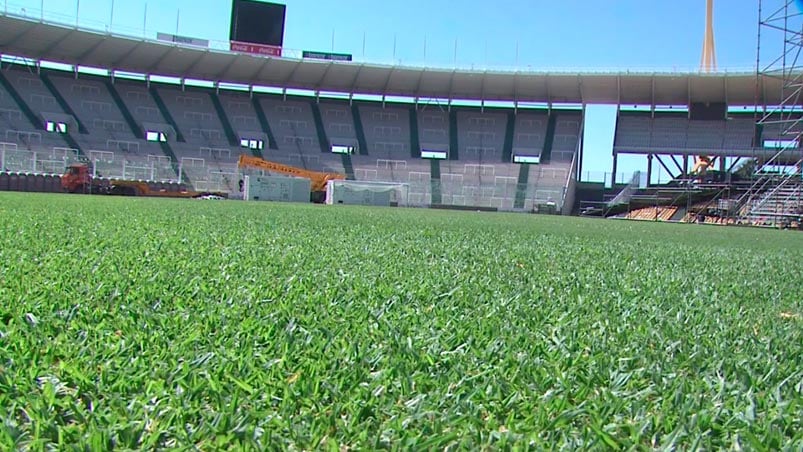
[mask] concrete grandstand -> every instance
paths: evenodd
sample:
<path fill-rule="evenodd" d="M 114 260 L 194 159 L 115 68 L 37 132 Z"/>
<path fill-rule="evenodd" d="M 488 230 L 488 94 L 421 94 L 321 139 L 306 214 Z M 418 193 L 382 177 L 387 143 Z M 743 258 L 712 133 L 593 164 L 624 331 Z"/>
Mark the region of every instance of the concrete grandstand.
<path fill-rule="evenodd" d="M 752 73 L 553 74 L 518 72 L 462 71 L 256 56 L 106 34 L 7 14 L 0 16 L 0 121 L 2 168 L 5 172 L 59 174 L 70 156 L 87 156 L 104 176 L 159 181 L 178 181 L 202 190 L 238 192 L 238 155 L 245 153 L 308 169 L 342 173 L 355 180 L 409 183 L 409 205 L 531 211 L 547 205 L 563 213 L 572 212 L 583 153 L 584 107 L 591 102 L 621 105 L 613 150 L 614 174 L 617 154 L 640 153 L 668 168 L 661 155 L 672 156 L 680 174 L 689 172 L 688 156 L 758 157 L 773 153 L 760 144 L 775 132 L 756 129 L 754 113 L 694 120 L 691 107 L 711 105 L 764 107 L 781 104 L 781 80 Z M 422 159 L 422 149 L 446 152 L 446 160 Z M 332 154 L 332 144 L 355 147 L 354 155 Z M 515 156 L 534 157 L 529 163 L 517 163 Z M 626 111 L 629 106 L 641 107 L 641 111 Z M 686 157 L 681 164 L 673 156 Z"/>

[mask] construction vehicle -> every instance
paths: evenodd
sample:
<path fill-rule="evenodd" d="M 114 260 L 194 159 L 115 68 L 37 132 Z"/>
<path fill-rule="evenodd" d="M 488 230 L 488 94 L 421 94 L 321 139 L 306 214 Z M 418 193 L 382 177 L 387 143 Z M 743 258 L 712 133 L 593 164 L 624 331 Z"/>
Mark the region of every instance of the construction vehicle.
<path fill-rule="evenodd" d="M 326 187 L 329 180 L 345 180 L 345 175 L 337 173 L 321 172 L 313 171 L 269 161 L 259 158 L 242 154 L 239 158 L 238 165 L 239 171 L 250 170 L 262 170 L 273 173 L 309 179 L 311 183 L 310 190 L 311 191 L 310 200 L 316 203 L 322 203 L 325 199 Z"/>
<path fill-rule="evenodd" d="M 86 162 L 77 162 L 69 165 L 61 178 L 61 185 L 64 191 L 71 193 L 79 193 L 113 195 L 132 196 L 186 198 L 217 197 L 228 197 L 223 193 L 201 192 L 191 191 L 178 184 L 171 184 L 165 188 L 154 188 L 147 182 L 142 181 L 107 179 L 93 176 L 91 165 Z"/>

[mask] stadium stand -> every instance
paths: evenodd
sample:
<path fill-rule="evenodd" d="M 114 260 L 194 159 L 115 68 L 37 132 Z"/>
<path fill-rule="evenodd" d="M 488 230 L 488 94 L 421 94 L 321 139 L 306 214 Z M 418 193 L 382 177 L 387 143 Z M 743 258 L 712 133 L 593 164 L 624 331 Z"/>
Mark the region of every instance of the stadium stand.
<path fill-rule="evenodd" d="M 0 124 L 3 128 L 3 141 L 13 143 L 17 149 L 43 152 L 59 148 L 66 149 L 73 147 L 67 139 L 67 134 L 50 134 L 45 131 L 43 115 L 52 119 L 60 119 L 68 125 L 68 132 L 72 132 L 69 127 L 74 121 L 60 109 L 52 95 L 48 93 L 38 75 L 29 71 L 15 70 L 2 70 L 0 76 Z M 26 160 L 21 158 L 18 165 L 6 162 L 6 169 L 10 171 L 43 171 L 50 169 L 48 165 L 36 167 L 22 163 Z"/>
<path fill-rule="evenodd" d="M 237 159 L 242 152 L 306 169 L 343 173 L 349 179 L 407 184 L 410 205 L 470 208 L 475 207 L 540 211 L 543 206 L 569 214 L 582 165 L 584 117 L 580 104 L 619 104 L 613 150 L 612 187 L 603 186 L 601 199 L 616 200 L 624 178 L 616 178 L 618 157 L 627 154 L 647 157 L 646 190 L 654 183 L 652 168 L 671 174 L 670 187 L 694 187 L 696 191 L 719 189 L 729 203 L 728 212 L 743 212 L 742 217 L 794 217 L 800 208 L 798 181 L 787 181 L 768 162 L 792 168 L 800 165 L 799 146 L 782 127 L 796 121 L 796 117 L 765 118 L 755 127 L 756 120 L 788 101 L 779 78 L 755 73 L 682 74 L 672 73 L 520 73 L 375 65 L 369 62 L 321 63 L 290 56 L 268 59 L 237 52 L 211 52 L 203 48 L 73 30 L 69 45 L 60 45 L 62 25 L 4 14 L 0 30 L 9 44 L 0 61 L 0 165 L 6 173 L 60 174 L 69 160 L 88 158 L 103 176 L 159 182 L 179 182 L 202 191 L 238 191 Z M 770 165 L 769 171 L 732 179 L 723 175 L 744 164 Z M 423 149 L 445 152 L 445 160 L 421 158 Z M 355 154 L 330 152 L 333 144 L 352 147 Z M 727 183 L 738 193 L 720 190 Z"/>
<path fill-rule="evenodd" d="M 486 162 L 501 162 L 508 116 L 503 112 L 491 111 L 457 111 L 457 117 L 458 143 L 461 149 L 460 158 L 462 160 L 481 163 Z"/>
<path fill-rule="evenodd" d="M 652 221 L 670 221 L 677 212 L 678 208 L 674 206 L 661 206 L 657 207 L 646 207 L 630 211 L 625 216 L 626 219 Z"/>
<path fill-rule="evenodd" d="M 653 119 L 650 112 L 637 111 L 637 112 L 622 111 L 619 115 L 615 134 L 614 145 L 615 150 L 637 150 L 664 149 L 697 151 L 728 150 L 749 150 L 753 148 L 756 134 L 755 121 L 752 114 L 746 115 L 732 115 L 729 119 L 715 120 L 689 120 L 687 112 L 655 112 Z"/>
<path fill-rule="evenodd" d="M 235 140 L 231 145 L 240 148 L 238 152 L 249 153 L 258 157 L 262 157 L 266 149 L 270 147 L 271 142 L 268 131 L 269 125 L 263 126 L 250 96 L 246 93 L 220 91 L 216 96 L 221 107 L 227 116 Z M 245 146 L 240 140 L 246 140 Z"/>
<path fill-rule="evenodd" d="M 96 170 L 103 176 L 138 179 L 176 179 L 177 175 L 157 143 L 143 142 L 141 129 L 132 129 L 111 92 L 101 79 L 93 77 L 85 77 L 78 80 L 58 73 L 42 72 L 42 79 L 48 81 L 54 93 L 58 94 L 73 116 L 84 125 L 86 133 L 76 134 L 76 141 L 86 154 L 95 161 Z M 144 166 L 140 161 L 143 154 L 146 156 Z"/>
<path fill-rule="evenodd" d="M 582 113 L 578 111 L 573 112 L 559 113 L 554 113 L 556 123 L 554 131 L 552 135 L 553 139 L 551 149 L 550 161 L 557 162 L 571 162 L 575 154 L 581 134 Z"/>
<path fill-rule="evenodd" d="M 581 111 L 529 109 L 454 107 L 361 101 L 279 95 L 145 81 L 129 78 L 112 80 L 107 77 L 42 68 L 40 74 L 25 66 L 16 66 L 2 71 L 7 82 L 0 91 L 6 166 L 13 170 L 40 169 L 49 164 L 52 173 L 63 171 L 65 152 L 75 155 L 83 153 L 95 163 L 98 174 L 108 177 L 161 181 L 184 181 L 199 190 L 237 192 L 237 159 L 242 152 L 306 169 L 347 174 L 350 179 L 408 184 L 409 205 L 425 206 L 432 204 L 503 209 L 532 209 L 540 203 L 563 203 L 582 131 Z M 513 164 L 512 154 L 540 156 L 554 143 L 552 162 L 541 165 Z M 43 125 L 48 118 L 68 123 L 68 134 L 47 133 Z M 447 161 L 421 159 L 421 149 L 447 151 Z M 330 144 L 356 147 L 354 155 L 332 154 Z M 20 94 L 31 114 L 25 114 L 5 85 Z M 28 154 L 15 160 L 15 151 Z M 28 155 L 36 149 L 40 157 Z"/>
<path fill-rule="evenodd" d="M 259 97 L 258 101 L 272 130 L 277 142 L 277 149 L 271 149 L 263 153 L 266 159 L 313 170 L 321 170 L 321 145 L 319 141 L 311 106 L 309 101 L 305 102 L 300 100 L 283 100 L 279 97 Z"/>
<path fill-rule="evenodd" d="M 448 153 L 450 145 L 449 130 L 449 115 L 446 109 L 439 107 L 424 106 L 419 109 L 417 116 L 419 141 L 421 148 L 434 151 L 445 151 Z"/>
<path fill-rule="evenodd" d="M 547 125 L 549 118 L 546 112 L 541 113 L 533 112 L 524 112 L 515 116 L 515 131 L 512 147 L 513 153 L 517 153 L 525 155 L 532 155 L 540 157 L 544 149 L 547 129 Z"/>

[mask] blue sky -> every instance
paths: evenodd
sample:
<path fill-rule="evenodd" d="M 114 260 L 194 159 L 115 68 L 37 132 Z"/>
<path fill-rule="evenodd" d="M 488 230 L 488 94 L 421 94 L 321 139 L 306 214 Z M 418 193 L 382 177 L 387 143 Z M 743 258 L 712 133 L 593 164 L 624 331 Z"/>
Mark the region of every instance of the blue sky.
<path fill-rule="evenodd" d="M 695 70 L 699 67 L 705 20 L 705 0 L 405 0 L 284 0 L 287 10 L 284 45 L 288 49 L 334 51 L 354 54 L 355 60 L 444 67 L 598 71 L 617 70 Z M 159 31 L 223 42 L 228 40 L 231 1 L 201 0 L 31 0 L 0 0 L 0 5 L 17 13 L 24 7 L 28 15 L 37 15 L 44 4 L 45 19 L 74 23 L 78 12 L 78 24 L 95 28 L 109 28 L 117 33 L 153 36 Z M 715 0 L 716 51 L 720 70 L 754 70 L 756 62 L 756 37 L 758 25 L 758 0 Z M 591 106 L 587 118 L 585 170 L 610 171 L 612 132 L 616 112 L 611 107 Z M 631 171 L 643 166 L 644 159 L 626 158 L 620 162 L 620 170 Z M 767 8 L 781 0 L 764 0 Z"/>

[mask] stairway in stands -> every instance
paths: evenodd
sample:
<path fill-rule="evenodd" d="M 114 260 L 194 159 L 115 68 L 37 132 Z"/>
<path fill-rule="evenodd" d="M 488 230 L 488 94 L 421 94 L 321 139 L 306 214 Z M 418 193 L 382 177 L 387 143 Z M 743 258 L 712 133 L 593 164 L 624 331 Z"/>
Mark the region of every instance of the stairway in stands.
<path fill-rule="evenodd" d="M 356 180 L 354 169 L 352 161 L 350 154 L 341 154 L 341 158 L 345 173 L 346 173 L 346 180 Z"/>
<path fill-rule="evenodd" d="M 255 110 L 260 126 L 268 139 L 268 149 L 278 150 L 278 144 L 276 140 L 261 104 L 257 97 L 252 97 L 252 104 Z M 252 152 L 255 157 L 262 158 L 264 157 L 260 149 L 252 149 Z"/>
<path fill-rule="evenodd" d="M 210 97 L 226 136 L 230 146 L 239 146 L 239 140 L 230 122 L 227 114 L 223 106 L 217 93 L 215 92 L 210 92 Z"/>
<path fill-rule="evenodd" d="M 557 121 L 557 113 L 551 112 L 548 120 L 545 140 L 544 147 L 541 154 L 540 163 L 542 164 L 546 164 L 550 163 L 551 159 L 551 154 L 554 141 L 556 127 Z"/>
<path fill-rule="evenodd" d="M 352 107 L 352 113 L 356 136 L 357 136 L 359 147 L 359 155 L 368 155 L 369 152 L 365 133 L 361 119 L 360 113 L 357 105 L 355 103 Z"/>
<path fill-rule="evenodd" d="M 505 138 L 502 153 L 502 163 L 508 163 L 512 162 L 513 146 L 515 131 L 515 119 L 516 117 L 514 112 L 508 112 L 507 117 L 506 131 Z"/>
<path fill-rule="evenodd" d="M 514 201 L 514 209 L 523 209 L 525 204 L 525 200 L 527 192 L 527 188 L 529 180 L 530 164 L 523 163 L 519 165 L 519 173 L 517 181 L 516 190 Z"/>
<path fill-rule="evenodd" d="M 44 124 L 37 114 L 35 113 L 5 76 L 0 70 L 0 82 L 6 90 L 25 116 L 31 123 L 36 130 L 45 130 Z M 78 151 L 78 155 L 86 155 L 81 147 L 68 129 L 66 133 L 60 134 L 67 146 Z M 45 75 L 41 74 L 42 81 L 47 87 L 56 99 L 59 104 L 66 102 L 59 92 L 55 90 L 52 82 L 48 79 L 46 80 Z M 68 114 L 72 115 L 78 125 L 78 129 L 79 133 L 86 133 L 88 132 L 79 119 L 67 104 L 67 109 L 63 109 Z M 80 132 L 83 127 L 84 132 Z"/>
<path fill-rule="evenodd" d="M 89 134 L 89 132 L 78 116 L 58 90 L 50 79 L 47 73 L 41 72 L 40 78 L 45 86 L 54 97 L 59 105 L 65 113 L 73 117 L 77 124 L 80 134 Z"/>
<path fill-rule="evenodd" d="M 37 130 L 45 130 L 42 120 L 34 112 L 11 83 L 7 79 L 4 74 L 0 70 L 0 82 L 32 125 Z M 82 149 L 69 130 L 68 132 L 61 135 L 67 145 L 71 148 L 77 150 L 79 155 L 85 155 Z M 79 126 L 79 133 L 82 126 L 79 120 L 72 112 L 68 114 L 72 114 Z M 61 98 L 63 102 L 65 100 Z"/>
<path fill-rule="evenodd" d="M 331 148 L 325 129 L 321 112 L 320 107 L 317 101 L 310 102 L 318 140 L 321 152 L 325 154 L 331 153 Z"/>
<path fill-rule="evenodd" d="M 431 184 L 431 205 L 442 205 L 441 182 L 440 161 L 436 159 L 431 159 L 430 162 L 431 166 L 430 170 Z"/>
<path fill-rule="evenodd" d="M 155 86 L 151 86 L 149 90 L 156 104 L 158 109 L 167 123 L 175 130 L 177 142 L 186 142 L 183 135 Z M 159 142 L 164 154 L 171 158 L 171 165 L 176 173 L 182 175 L 182 178 L 181 182 L 191 185 L 192 183 L 186 173 L 180 171 L 180 165 L 177 157 L 170 146 L 168 142 Z"/>
<path fill-rule="evenodd" d="M 145 139 L 143 128 L 137 124 L 136 120 L 128 107 L 123 100 L 115 86 L 110 80 L 105 80 L 104 84 L 124 118 L 132 133 L 137 139 Z M 160 144 L 163 154 L 170 159 L 171 167 L 177 177 L 179 170 L 179 164 L 176 156 L 169 144 L 165 142 Z"/>
<path fill-rule="evenodd" d="M 142 128 L 139 126 L 111 80 L 105 80 L 105 85 L 107 89 L 124 118 L 132 133 L 137 139 L 145 139 Z"/>
<path fill-rule="evenodd" d="M 151 86 L 149 90 L 156 104 L 158 109 L 165 120 L 175 130 L 176 136 L 176 141 L 181 142 L 186 142 L 186 141 L 182 133 L 172 115 L 157 90 L 155 86 Z"/>
<path fill-rule="evenodd" d="M 459 143 L 458 138 L 458 124 L 457 111 L 453 110 L 449 113 L 449 140 L 450 144 L 449 155 L 449 160 L 458 160 L 459 154 L 458 147 Z"/>
<path fill-rule="evenodd" d="M 415 159 L 419 159 L 421 156 L 421 148 L 419 135 L 418 120 L 418 114 L 417 107 L 414 106 L 409 109 L 410 140 L 410 158 Z"/>
<path fill-rule="evenodd" d="M 45 130 L 41 119 L 37 116 L 20 95 L 12 84 L 7 79 L 0 69 L 0 83 L 11 96 L 22 112 L 36 130 Z"/>
<path fill-rule="evenodd" d="M 180 165 L 177 157 L 168 142 L 159 142 L 160 146 L 163 152 L 170 160 L 172 169 L 178 177 L 180 171 Z M 191 184 L 189 177 L 184 173 L 181 181 L 186 183 Z"/>
<path fill-rule="evenodd" d="M 796 218 L 803 215 L 803 184 L 799 178 L 786 178 L 775 186 L 765 191 L 762 195 L 755 198 L 747 207 L 749 210 L 747 216 L 749 220 L 754 223 L 764 223 L 769 222 L 773 224 L 779 223 L 782 219 Z"/>

